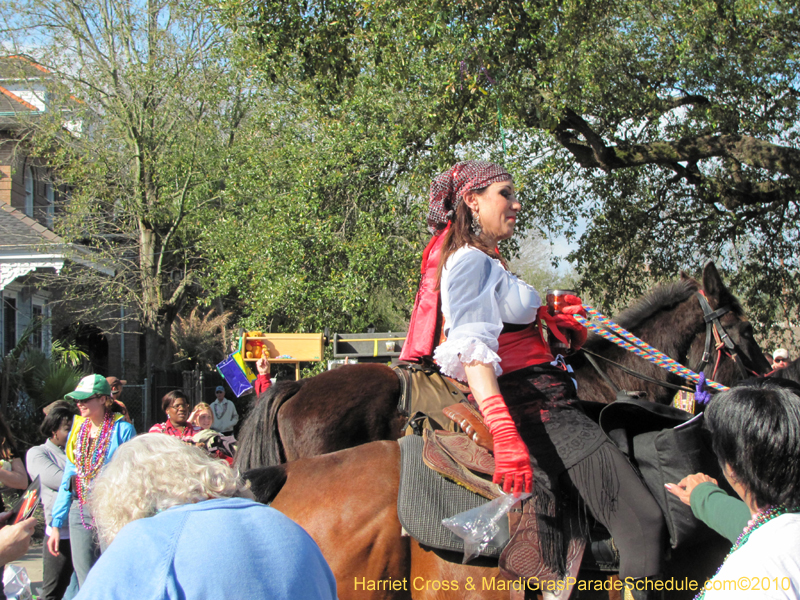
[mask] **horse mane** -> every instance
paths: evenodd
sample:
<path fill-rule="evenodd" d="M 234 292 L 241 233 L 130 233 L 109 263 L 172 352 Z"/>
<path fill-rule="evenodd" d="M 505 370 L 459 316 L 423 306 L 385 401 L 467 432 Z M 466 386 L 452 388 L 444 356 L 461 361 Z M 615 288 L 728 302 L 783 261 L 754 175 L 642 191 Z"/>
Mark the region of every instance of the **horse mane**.
<path fill-rule="evenodd" d="M 250 483 L 250 489 L 256 501 L 261 503 L 268 504 L 273 500 L 281 490 L 287 479 L 286 464 L 274 466 L 259 468 L 247 471 L 243 473 L 242 477 Z"/>
<path fill-rule="evenodd" d="M 629 330 L 652 318 L 654 314 L 666 308 L 672 307 L 686 300 L 701 288 L 700 284 L 694 279 L 690 277 L 686 277 L 676 282 L 659 285 L 633 303 L 630 307 L 615 316 L 614 321 L 622 327 Z"/>
<path fill-rule="evenodd" d="M 253 402 L 246 418 L 239 432 L 237 452 L 234 465 L 241 473 L 256 468 L 277 465 L 283 462 L 283 452 L 278 431 L 277 412 L 285 401 L 295 395 L 307 380 L 303 379 L 297 381 L 279 381 L 274 384 Z"/>

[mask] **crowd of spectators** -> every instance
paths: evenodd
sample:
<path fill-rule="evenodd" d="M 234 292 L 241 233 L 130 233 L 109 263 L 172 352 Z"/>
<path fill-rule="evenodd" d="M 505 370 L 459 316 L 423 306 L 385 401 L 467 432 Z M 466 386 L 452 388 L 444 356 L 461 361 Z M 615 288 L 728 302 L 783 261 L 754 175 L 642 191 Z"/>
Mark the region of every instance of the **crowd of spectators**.
<path fill-rule="evenodd" d="M 139 437 L 112 398 L 114 379 L 90 374 L 65 399 L 47 406 L 40 431 L 45 441 L 26 452 L 27 474 L 9 428 L 0 414 L 0 485 L 25 490 L 29 479 L 40 478 L 45 524 L 42 600 L 150 597 L 235 597 L 336 599 L 336 580 L 315 542 L 299 526 L 275 510 L 255 502 L 231 464 L 236 445 L 225 445 L 230 420 L 218 420 L 212 405 L 201 403 L 192 408 L 181 390 L 169 391 L 161 401 L 167 419 Z M 666 487 L 701 519 L 733 544 L 730 554 L 703 593 L 704 599 L 739 597 L 728 590 L 717 594 L 713 582 L 750 575 L 790 581 L 790 589 L 774 598 L 800 599 L 800 433 L 800 387 L 784 379 L 749 381 L 715 396 L 705 411 L 705 424 L 726 479 L 738 497 L 730 496 L 708 474 L 696 473 Z M 27 552 L 37 519 L 33 518 L 0 527 L 0 566 L 15 560 Z M 210 555 L 215 557 L 215 570 L 225 577 L 197 577 L 196 565 Z M 0 525 L 8 518 L 0 499 Z M 224 392 L 216 397 L 221 406 L 225 404 Z"/>
<path fill-rule="evenodd" d="M 184 392 L 173 389 L 161 399 L 166 420 L 151 427 L 148 434 L 136 438 L 125 467 L 107 469 L 118 451 L 134 439 L 136 434 L 126 405 L 119 399 L 126 382 L 116 377 L 84 376 L 74 391 L 45 407 L 40 432 L 45 443 L 30 448 L 23 462 L 12 435 L 0 414 L 0 487 L 24 490 L 38 477 L 45 521 L 41 600 L 70 600 L 82 590 L 80 597 L 130 597 L 130 581 L 120 579 L 118 574 L 109 574 L 122 585 L 111 591 L 105 581 L 99 589 L 84 585 L 102 552 L 121 527 L 104 530 L 97 525 L 96 506 L 107 523 L 114 509 L 133 515 L 128 520 L 157 516 L 141 513 L 145 496 L 160 512 L 168 507 L 196 503 L 201 500 L 218 499 L 217 503 L 203 502 L 201 511 L 189 506 L 175 512 L 176 520 L 162 518 L 159 525 L 182 522 L 235 525 L 250 536 L 267 536 L 268 531 L 284 540 L 283 549 L 276 545 L 257 562 L 263 567 L 264 561 L 282 564 L 290 571 L 292 560 L 278 560 L 284 551 L 298 552 L 319 565 L 316 580 L 299 577 L 299 565 L 294 566 L 298 580 L 285 587 L 283 597 L 289 598 L 288 590 L 310 589 L 312 584 L 318 589 L 310 597 L 335 598 L 335 582 L 313 541 L 301 529 L 275 511 L 245 499 L 235 499 L 245 487 L 232 467 L 236 445 L 232 430 L 240 417 L 221 386 L 215 390 L 217 399 L 210 405 L 203 401 L 192 408 Z M 0 567 L 26 554 L 36 525 L 34 516 L 14 525 L 3 525 L 8 516 L 0 496 Z M 204 545 L 187 534 L 185 546 L 175 548 L 194 552 L 213 553 L 218 546 L 207 535 L 208 527 L 201 528 Z M 244 591 L 255 582 L 256 569 L 250 572 L 250 581 L 237 579 L 236 588 Z M 157 585 L 150 571 L 136 571 L 142 575 L 138 585 Z M 260 584 L 259 593 L 280 588 L 282 584 Z M 127 549 L 141 563 L 141 556 L 135 544 Z M 95 490 L 103 490 L 102 500 L 94 501 Z M 241 567 L 242 556 L 232 563 L 233 570 Z M 166 574 L 160 584 L 175 586 Z M 152 559 L 157 562 L 161 556 L 157 549 Z M 115 464 L 124 465 L 127 461 L 122 457 Z M 118 482 L 99 485 L 102 480 Z M 102 582 L 107 575 L 98 575 Z"/>

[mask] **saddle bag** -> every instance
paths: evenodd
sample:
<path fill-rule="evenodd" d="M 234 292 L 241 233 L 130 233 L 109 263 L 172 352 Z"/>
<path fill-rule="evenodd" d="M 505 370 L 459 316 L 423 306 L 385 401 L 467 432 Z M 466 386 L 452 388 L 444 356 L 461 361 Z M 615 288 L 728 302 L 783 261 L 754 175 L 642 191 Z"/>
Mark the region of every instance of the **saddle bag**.
<path fill-rule="evenodd" d="M 703 426 L 703 414 L 695 416 L 681 410 L 633 398 L 622 398 L 604 408 L 600 414 L 599 423 L 605 433 L 629 459 L 633 466 L 638 469 L 645 483 L 663 512 L 669 533 L 672 548 L 687 547 L 715 538 L 717 534 L 694 516 L 690 508 L 665 489 L 665 483 L 676 483 L 690 474 L 702 472 L 718 480 L 722 487 L 728 486 L 717 460 L 711 448 L 710 436 Z"/>
<path fill-rule="evenodd" d="M 425 416 L 425 422 L 421 429 L 442 429 L 455 431 L 455 424 L 445 416 L 443 409 L 465 399 L 465 394 L 457 388 L 453 381 L 444 377 L 435 369 L 412 363 L 400 363 L 393 367 L 401 383 L 401 397 L 398 409 L 400 413 L 413 417 L 420 414 Z"/>

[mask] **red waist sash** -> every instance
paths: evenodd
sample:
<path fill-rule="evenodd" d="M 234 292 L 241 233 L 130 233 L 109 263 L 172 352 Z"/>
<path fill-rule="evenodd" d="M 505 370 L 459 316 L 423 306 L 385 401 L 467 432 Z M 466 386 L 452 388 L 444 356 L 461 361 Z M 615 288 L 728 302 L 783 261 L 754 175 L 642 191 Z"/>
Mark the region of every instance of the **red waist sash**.
<path fill-rule="evenodd" d="M 505 374 L 534 365 L 553 362 L 554 358 L 539 326 L 534 322 L 523 329 L 513 332 L 501 333 L 498 339 L 499 345 L 498 354 L 501 359 L 500 366 Z"/>

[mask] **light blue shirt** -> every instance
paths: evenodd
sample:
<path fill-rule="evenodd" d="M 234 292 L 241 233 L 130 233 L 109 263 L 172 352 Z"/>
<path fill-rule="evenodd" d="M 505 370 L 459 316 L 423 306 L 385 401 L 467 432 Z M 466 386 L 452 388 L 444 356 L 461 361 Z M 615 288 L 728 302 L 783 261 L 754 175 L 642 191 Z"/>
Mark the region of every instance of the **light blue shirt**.
<path fill-rule="evenodd" d="M 124 527 L 91 570 L 76 600 L 165 600 L 204 599 L 225 600 L 335 600 L 337 582 L 314 540 L 298 525 L 276 510 L 244 498 L 223 498 L 175 507 L 154 516 L 133 521 Z"/>

